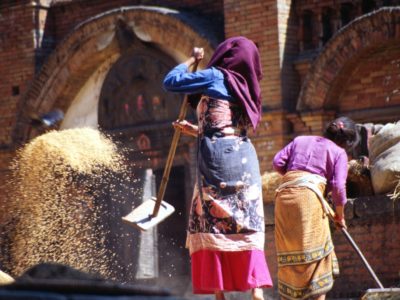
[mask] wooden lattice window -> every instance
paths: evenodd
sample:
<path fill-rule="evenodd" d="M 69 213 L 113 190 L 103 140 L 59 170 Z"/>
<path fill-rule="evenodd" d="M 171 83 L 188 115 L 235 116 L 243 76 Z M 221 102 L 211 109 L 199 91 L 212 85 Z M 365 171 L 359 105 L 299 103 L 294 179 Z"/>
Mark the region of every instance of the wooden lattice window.
<path fill-rule="evenodd" d="M 303 12 L 302 19 L 302 36 L 303 50 L 307 50 L 314 49 L 316 48 L 315 39 L 315 16 L 313 12 L 309 10 L 307 10 Z"/>
<path fill-rule="evenodd" d="M 344 26 L 353 20 L 356 16 L 356 10 L 353 4 L 349 3 L 342 3 L 341 5 L 340 12 L 341 26 Z"/>
<path fill-rule="evenodd" d="M 362 13 L 364 14 L 368 13 L 372 11 L 376 8 L 376 4 L 374 0 L 362 0 L 362 4 L 361 5 L 362 9 Z"/>
<path fill-rule="evenodd" d="M 333 10 L 330 8 L 325 8 L 322 13 L 322 43 L 324 44 L 332 37 L 334 30 L 333 20 L 334 14 Z"/>

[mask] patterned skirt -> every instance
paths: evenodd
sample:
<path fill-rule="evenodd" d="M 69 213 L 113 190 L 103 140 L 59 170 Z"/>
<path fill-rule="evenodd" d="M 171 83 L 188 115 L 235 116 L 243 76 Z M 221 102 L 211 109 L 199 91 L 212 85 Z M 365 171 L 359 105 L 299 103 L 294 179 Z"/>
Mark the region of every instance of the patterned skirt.
<path fill-rule="evenodd" d="M 241 291 L 257 287 L 271 287 L 272 283 L 264 255 L 264 219 L 260 177 L 258 161 L 255 150 L 249 139 L 245 137 L 233 136 L 225 137 L 205 136 L 199 139 L 198 166 L 198 177 L 193 197 L 189 223 L 187 243 L 191 256 L 192 262 L 193 289 L 195 293 L 213 293 L 220 290 L 231 291 Z"/>
<path fill-rule="evenodd" d="M 334 278 L 339 272 L 337 260 L 334 252 L 329 225 L 328 217 L 324 213 L 320 201 L 315 193 L 307 187 L 288 187 L 277 193 L 275 208 L 275 238 L 278 260 L 278 289 L 281 296 L 286 299 L 306 299 L 310 297 L 327 293 L 332 288 Z M 290 171 L 283 178 L 283 182 L 295 180 L 304 175 L 309 173 L 301 171 Z M 319 186 L 323 193 L 324 186 Z"/>

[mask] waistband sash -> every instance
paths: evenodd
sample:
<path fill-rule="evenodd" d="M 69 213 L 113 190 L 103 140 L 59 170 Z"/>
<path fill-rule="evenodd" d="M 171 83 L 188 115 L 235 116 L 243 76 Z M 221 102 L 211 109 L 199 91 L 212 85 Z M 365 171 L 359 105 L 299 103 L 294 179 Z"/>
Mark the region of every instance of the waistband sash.
<path fill-rule="evenodd" d="M 300 177 L 296 179 L 282 183 L 276 190 L 276 192 L 279 192 L 286 188 L 291 187 L 304 187 L 308 188 L 314 192 L 318 197 L 320 201 L 324 211 L 326 215 L 328 215 L 330 211 L 328 207 L 328 204 L 325 199 L 321 191 L 317 185 L 322 184 L 326 185 L 326 178 L 316 174 L 308 174 Z"/>

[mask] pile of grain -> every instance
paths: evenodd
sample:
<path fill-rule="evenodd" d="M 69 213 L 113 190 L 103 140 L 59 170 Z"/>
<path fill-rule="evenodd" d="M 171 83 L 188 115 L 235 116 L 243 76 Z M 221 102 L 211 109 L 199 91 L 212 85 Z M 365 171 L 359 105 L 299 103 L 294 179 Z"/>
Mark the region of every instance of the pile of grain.
<path fill-rule="evenodd" d="M 55 262 L 65 264 L 86 272 L 94 272 L 109 278 L 112 255 L 104 244 L 106 233 L 101 219 L 100 212 L 104 213 L 102 200 L 105 196 L 108 200 L 119 192 L 115 187 L 117 181 L 130 180 L 122 156 L 114 143 L 108 138 L 97 130 L 89 128 L 80 128 L 57 131 L 51 131 L 36 138 L 19 151 L 17 158 L 12 165 L 13 174 L 11 184 L 13 189 L 10 200 L 14 226 L 10 235 L 10 264 L 8 268 L 14 276 L 19 276 L 26 269 L 40 262 Z"/>
<path fill-rule="evenodd" d="M 277 172 L 272 171 L 274 172 L 265 172 L 262 176 L 262 187 L 263 199 L 264 203 L 270 203 L 274 202 L 275 198 L 275 191 L 279 186 L 282 182 L 282 175 L 281 175 Z"/>

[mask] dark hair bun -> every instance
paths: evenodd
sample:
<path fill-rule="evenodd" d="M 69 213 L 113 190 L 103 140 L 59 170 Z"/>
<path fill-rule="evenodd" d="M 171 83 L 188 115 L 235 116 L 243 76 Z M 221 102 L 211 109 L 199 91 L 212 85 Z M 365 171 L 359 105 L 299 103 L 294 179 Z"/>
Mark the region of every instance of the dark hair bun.
<path fill-rule="evenodd" d="M 339 134 L 340 133 L 340 129 L 341 129 L 338 125 L 337 123 L 333 122 L 332 122 L 327 126 L 326 131 L 328 132 L 333 136 L 335 136 Z"/>
<path fill-rule="evenodd" d="M 348 151 L 355 147 L 359 140 L 355 122 L 347 117 L 339 117 L 329 123 L 325 130 L 324 135 L 327 138 L 331 140 Z"/>

